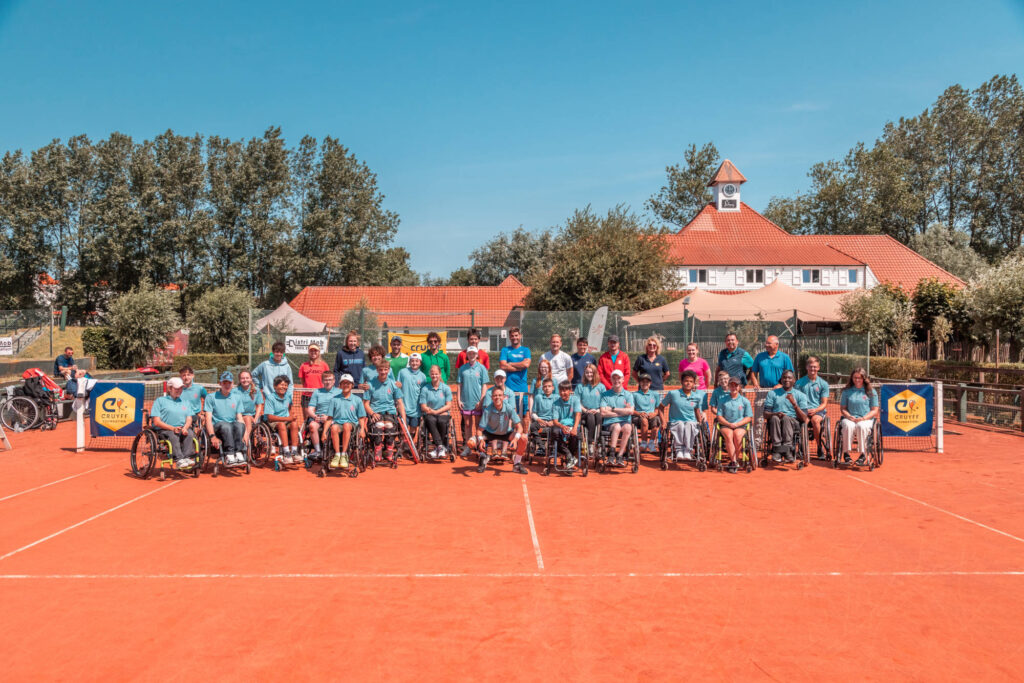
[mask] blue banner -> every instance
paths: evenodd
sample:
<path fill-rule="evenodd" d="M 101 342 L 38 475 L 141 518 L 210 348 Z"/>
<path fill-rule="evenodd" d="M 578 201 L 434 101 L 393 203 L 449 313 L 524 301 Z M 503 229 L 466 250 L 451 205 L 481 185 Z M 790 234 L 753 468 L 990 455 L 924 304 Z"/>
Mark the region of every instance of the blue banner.
<path fill-rule="evenodd" d="M 884 384 L 880 386 L 881 425 L 882 435 L 886 437 L 903 436 L 930 436 L 932 432 L 935 398 L 933 384 Z"/>
<path fill-rule="evenodd" d="M 135 436 L 142 431 L 145 387 L 141 382 L 101 382 L 96 383 L 90 393 L 90 431 L 92 437 L 116 436 L 120 437 Z"/>

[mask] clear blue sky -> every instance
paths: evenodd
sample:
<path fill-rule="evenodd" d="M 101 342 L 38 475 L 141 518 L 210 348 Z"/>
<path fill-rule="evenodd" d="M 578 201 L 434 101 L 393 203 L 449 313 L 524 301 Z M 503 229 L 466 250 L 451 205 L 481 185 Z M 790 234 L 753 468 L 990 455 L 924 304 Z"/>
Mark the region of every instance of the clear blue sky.
<path fill-rule="evenodd" d="M 644 200 L 663 184 L 665 166 L 678 161 L 686 144 L 711 140 L 748 176 L 743 199 L 760 210 L 773 195 L 804 190 L 810 164 L 843 155 L 857 140 L 874 140 L 885 121 L 922 111 L 951 83 L 973 88 L 995 74 L 1013 73 L 1024 64 L 1024 4 L 1023 0 L 887 2 L 441 2 L 64 2 L 0 0 L 0 150 L 29 149 L 83 132 L 96 140 L 116 130 L 143 139 L 169 129 L 238 138 L 260 135 L 269 125 L 280 125 L 291 144 L 304 134 L 337 136 L 377 173 L 388 207 L 402 216 L 398 242 L 411 250 L 414 269 L 438 275 L 464 264 L 468 252 L 501 230 L 554 226 L 587 203 L 602 211 L 621 202 L 641 211 Z"/>

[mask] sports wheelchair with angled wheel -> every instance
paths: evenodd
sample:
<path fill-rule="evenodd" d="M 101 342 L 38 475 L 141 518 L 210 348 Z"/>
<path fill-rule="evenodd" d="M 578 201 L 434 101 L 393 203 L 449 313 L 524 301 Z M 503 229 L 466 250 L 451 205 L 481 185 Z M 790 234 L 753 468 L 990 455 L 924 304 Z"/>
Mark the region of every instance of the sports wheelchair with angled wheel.
<path fill-rule="evenodd" d="M 454 420 L 448 419 L 446 432 L 443 436 L 445 453 L 432 456 L 429 448 L 432 441 L 425 422 L 421 416 L 416 436 L 417 449 L 421 461 L 434 462 L 445 460 L 454 463 L 458 447 Z"/>
<path fill-rule="evenodd" d="M 740 452 L 737 457 L 737 464 L 749 473 L 757 469 L 757 450 L 754 437 L 751 429 L 752 425 L 748 425 L 744 428 L 745 432 Z M 717 471 L 722 472 L 728 465 L 728 452 L 725 445 L 724 435 L 720 432 L 720 425 L 716 424 L 711 438 L 710 463 Z"/>
<path fill-rule="evenodd" d="M 165 467 L 197 478 L 204 467 L 204 453 L 200 449 L 200 444 L 194 432 L 183 438 L 192 438 L 195 449 L 192 465 L 179 469 L 177 465 L 177 457 L 172 451 L 171 441 L 161 437 L 158 431 L 152 427 L 149 411 L 143 411 L 144 426 L 132 443 L 130 455 L 130 465 L 134 475 L 142 479 L 148 478 L 155 467 L 160 466 L 159 478 L 162 482 L 165 478 Z"/>
<path fill-rule="evenodd" d="M 610 468 L 615 467 L 614 462 L 616 454 L 610 447 L 610 437 L 611 425 L 603 422 L 600 427 L 598 438 L 593 448 L 595 467 L 600 472 L 604 472 Z M 631 429 L 630 434 L 624 456 L 624 463 L 628 464 L 632 473 L 636 473 L 639 469 L 640 455 L 639 442 L 636 429 Z"/>
<path fill-rule="evenodd" d="M 795 462 L 798 470 L 802 469 L 810 463 L 809 437 L 808 422 L 799 422 L 799 428 L 794 430 L 793 440 L 788 453 L 780 454 L 780 460 L 774 460 L 773 451 L 774 446 L 771 439 L 768 421 L 762 413 L 760 420 L 761 447 L 758 464 L 762 469 L 771 466 L 776 467 L 786 464 L 791 464 Z"/>
<path fill-rule="evenodd" d="M 570 475 L 579 472 L 585 477 L 589 474 L 589 458 L 584 456 L 588 449 L 586 430 L 578 430 L 575 449 L 571 448 L 569 440 L 558 428 L 536 428 L 531 424 L 530 434 L 527 441 L 525 460 L 527 464 L 532 464 L 535 459 L 545 464 L 541 474 L 546 476 L 553 472 Z"/>
<path fill-rule="evenodd" d="M 815 458 L 821 460 L 827 460 L 831 459 L 832 444 L 833 444 L 831 423 L 830 417 L 826 412 L 820 413 L 822 419 L 817 439 L 810 439 L 815 445 Z M 813 432 L 809 418 L 808 425 L 808 430 L 809 434 Z"/>
<path fill-rule="evenodd" d="M 870 437 L 870 443 L 866 453 L 867 457 L 866 463 L 870 471 L 882 466 L 884 459 L 884 448 L 880 420 L 877 416 L 873 422 Z M 860 467 L 851 459 L 847 463 L 843 453 L 843 432 L 845 428 L 843 424 L 844 420 L 840 419 L 836 427 L 831 454 L 831 463 L 833 468 L 838 468 L 842 465 L 848 467 Z M 858 439 L 855 435 L 854 442 Z"/>
<path fill-rule="evenodd" d="M 353 432 L 350 436 L 347 466 L 335 467 L 331 465 L 332 455 L 328 450 L 321 450 L 320 467 L 317 473 L 318 477 L 323 478 L 332 472 L 346 473 L 349 478 L 355 478 L 369 466 L 367 458 L 372 461 L 372 454 L 368 454 L 364 444 L 363 430 L 358 423 L 354 423 Z M 337 424 L 332 424 L 331 430 L 341 427 Z"/>
<path fill-rule="evenodd" d="M 704 420 L 699 423 L 698 435 L 694 442 L 693 461 L 680 460 L 675 454 L 674 439 L 670 425 L 662 428 L 658 449 L 661 470 L 667 470 L 670 463 L 691 462 L 698 471 L 703 472 L 707 470 L 708 464 L 708 457 L 711 441 L 711 433 L 708 421 Z"/>

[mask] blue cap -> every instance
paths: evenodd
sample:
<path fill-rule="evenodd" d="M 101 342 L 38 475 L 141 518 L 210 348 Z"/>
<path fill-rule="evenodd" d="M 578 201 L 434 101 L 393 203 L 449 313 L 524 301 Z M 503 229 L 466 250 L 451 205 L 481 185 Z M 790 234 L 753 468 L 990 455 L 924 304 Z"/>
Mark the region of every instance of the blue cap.
<path fill-rule="evenodd" d="M 233 382 L 233 376 L 230 371 L 226 371 L 220 375 L 220 380 L 221 382 L 225 381 L 229 381 Z"/>

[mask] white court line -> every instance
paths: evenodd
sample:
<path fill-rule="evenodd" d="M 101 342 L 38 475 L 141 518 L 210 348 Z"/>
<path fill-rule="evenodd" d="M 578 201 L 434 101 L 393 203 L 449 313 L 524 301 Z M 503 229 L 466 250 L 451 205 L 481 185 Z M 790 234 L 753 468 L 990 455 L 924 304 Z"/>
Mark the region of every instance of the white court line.
<path fill-rule="evenodd" d="M 860 578 L 883 577 L 889 578 L 904 577 L 979 577 L 1024 576 L 1024 570 L 988 571 L 951 571 L 863 571 L 847 572 L 841 571 L 743 572 L 614 572 L 578 573 L 515 572 L 445 573 L 369 573 L 347 572 L 324 573 L 196 573 L 124 574 L 0 574 L 0 580 L 160 580 L 187 579 L 360 579 L 455 579 L 548 578 L 561 579 L 584 578 L 738 578 L 742 579 L 761 578 L 829 578 L 835 577 Z"/>
<path fill-rule="evenodd" d="M 67 481 L 110 466 L 109 462 L 108 464 L 104 465 L 73 475 L 45 484 L 25 490 L 0 498 L 0 502 L 8 500 L 24 494 L 45 488 L 62 482 Z"/>
<path fill-rule="evenodd" d="M 1019 542 L 1024 543 L 1024 539 L 960 515 L 890 489 L 849 474 L 847 476 L 859 482 L 882 490 L 940 512 L 982 528 L 1012 539 Z"/>
<path fill-rule="evenodd" d="M 154 494 L 178 483 L 181 480 L 176 480 L 158 488 L 150 491 L 118 505 L 90 517 L 17 549 L 0 556 L 1 561 L 74 529 L 144 498 Z"/>
<path fill-rule="evenodd" d="M 532 513 L 532 511 L 525 479 L 521 479 L 527 515 L 538 569 L 544 571 L 544 564 Z"/>

